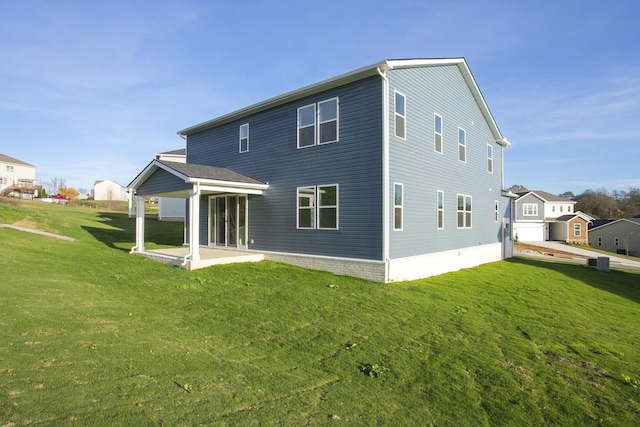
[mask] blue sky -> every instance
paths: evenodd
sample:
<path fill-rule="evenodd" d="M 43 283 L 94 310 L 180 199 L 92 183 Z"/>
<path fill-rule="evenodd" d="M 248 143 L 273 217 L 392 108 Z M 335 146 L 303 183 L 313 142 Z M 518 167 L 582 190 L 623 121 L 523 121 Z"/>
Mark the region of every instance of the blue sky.
<path fill-rule="evenodd" d="M 587 189 L 627 190 L 640 185 L 640 4 L 637 0 L 591 0 L 569 1 L 395 0 L 391 2 L 349 0 L 316 2 L 243 0 L 183 1 L 66 1 L 0 0 L 0 152 L 37 166 L 37 179 L 64 178 L 68 186 L 90 190 L 95 180 L 111 179 L 126 186 L 157 153 L 185 147 L 177 131 L 276 95 L 386 59 L 409 58 L 465 57 L 503 135 L 513 144 L 505 151 L 505 187 L 517 184 L 558 194 L 569 190 L 577 194 Z"/>

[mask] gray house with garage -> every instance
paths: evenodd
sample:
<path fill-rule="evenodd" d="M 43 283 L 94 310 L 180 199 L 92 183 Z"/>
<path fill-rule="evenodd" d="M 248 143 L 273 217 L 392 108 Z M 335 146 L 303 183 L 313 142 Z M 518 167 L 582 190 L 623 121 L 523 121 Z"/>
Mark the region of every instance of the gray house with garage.
<path fill-rule="evenodd" d="M 501 134 L 464 58 L 434 59 L 386 60 L 258 103 L 177 132 L 186 140 L 186 164 L 154 159 L 128 186 L 140 200 L 146 196 L 180 197 L 188 200 L 185 240 L 190 247 L 183 264 L 193 267 L 200 258 L 200 248 L 221 248 L 262 254 L 267 259 L 385 282 L 416 279 L 507 258 L 513 254 L 511 220 L 514 195 L 504 191 L 503 151 L 509 144 Z M 135 252 L 144 253 L 144 214 L 137 216 Z"/>

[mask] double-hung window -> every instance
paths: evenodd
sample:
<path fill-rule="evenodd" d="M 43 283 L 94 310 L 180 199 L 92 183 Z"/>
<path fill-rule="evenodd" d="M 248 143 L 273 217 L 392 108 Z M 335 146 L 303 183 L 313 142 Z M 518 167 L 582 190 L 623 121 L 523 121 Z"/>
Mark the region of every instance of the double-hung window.
<path fill-rule="evenodd" d="M 297 188 L 297 228 L 302 229 L 338 229 L 338 184 L 332 185 L 301 187 Z"/>
<path fill-rule="evenodd" d="M 439 190 L 437 192 L 437 229 L 443 229 L 444 227 L 444 192 Z"/>
<path fill-rule="evenodd" d="M 495 200 L 494 203 L 495 203 L 494 214 L 494 221 L 497 222 L 499 221 L 499 201 Z"/>
<path fill-rule="evenodd" d="M 458 128 L 458 144 L 459 160 L 462 162 L 466 162 L 466 132 L 463 128 Z"/>
<path fill-rule="evenodd" d="M 529 204 L 525 203 L 524 205 L 523 203 L 523 215 L 526 216 L 537 216 L 538 214 L 538 205 L 536 204 Z"/>
<path fill-rule="evenodd" d="M 577 237 L 581 236 L 581 224 L 579 223 L 574 223 L 574 236 Z"/>
<path fill-rule="evenodd" d="M 472 197 L 468 195 L 457 194 L 457 228 L 471 228 L 472 224 Z"/>
<path fill-rule="evenodd" d="M 249 150 L 249 124 L 244 124 L 239 126 L 239 152 L 241 153 L 248 152 Z"/>
<path fill-rule="evenodd" d="M 297 144 L 298 148 L 303 148 L 321 144 L 325 144 L 339 141 L 339 105 L 338 98 L 331 99 L 298 108 L 297 127 Z"/>
<path fill-rule="evenodd" d="M 443 125 L 442 118 L 443 117 L 434 112 L 434 148 L 435 152 L 442 154 L 443 152 Z"/>
<path fill-rule="evenodd" d="M 487 169 L 489 173 L 493 173 L 493 146 L 489 144 L 487 146 Z"/>
<path fill-rule="evenodd" d="M 394 229 L 399 231 L 403 229 L 403 184 L 398 183 L 394 183 L 394 210 L 393 215 Z"/>
<path fill-rule="evenodd" d="M 394 93 L 394 118 L 395 116 L 394 122 L 395 136 L 402 139 L 406 139 L 406 96 L 396 91 Z"/>

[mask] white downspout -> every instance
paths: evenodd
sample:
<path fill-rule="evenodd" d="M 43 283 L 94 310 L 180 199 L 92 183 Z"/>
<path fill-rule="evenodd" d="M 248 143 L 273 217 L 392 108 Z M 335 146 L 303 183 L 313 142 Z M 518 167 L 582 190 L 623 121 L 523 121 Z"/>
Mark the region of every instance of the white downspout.
<path fill-rule="evenodd" d="M 376 69 L 383 80 L 383 137 L 382 141 L 383 145 L 382 161 L 383 165 L 383 180 L 382 184 L 383 208 L 382 216 L 383 220 L 383 234 L 382 238 L 383 252 L 383 260 L 385 263 L 385 274 L 384 281 L 387 282 L 389 278 L 389 190 L 388 186 L 389 180 L 389 82 L 385 72 L 379 67 Z"/>

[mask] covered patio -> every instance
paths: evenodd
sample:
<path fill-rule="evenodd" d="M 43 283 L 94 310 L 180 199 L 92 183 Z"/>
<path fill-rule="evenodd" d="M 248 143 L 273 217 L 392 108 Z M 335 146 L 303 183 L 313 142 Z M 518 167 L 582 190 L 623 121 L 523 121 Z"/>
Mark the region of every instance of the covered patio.
<path fill-rule="evenodd" d="M 201 222 L 203 218 L 204 206 L 201 210 L 201 197 L 210 196 L 239 195 L 244 201 L 246 210 L 246 199 L 248 195 L 261 195 L 270 185 L 228 169 L 204 165 L 153 160 L 129 185 L 128 189 L 136 201 L 136 243 L 130 252 L 173 265 L 178 265 L 190 270 L 217 264 L 237 262 L 255 262 L 263 259 L 263 254 L 248 251 L 237 242 L 231 248 L 225 240 L 223 247 L 209 245 L 209 239 L 201 245 Z M 145 245 L 145 228 L 144 199 L 149 196 L 183 198 L 188 201 L 188 214 L 186 220 L 186 237 L 187 246 L 165 249 L 146 250 Z M 246 216 L 243 231 L 246 235 Z"/>

